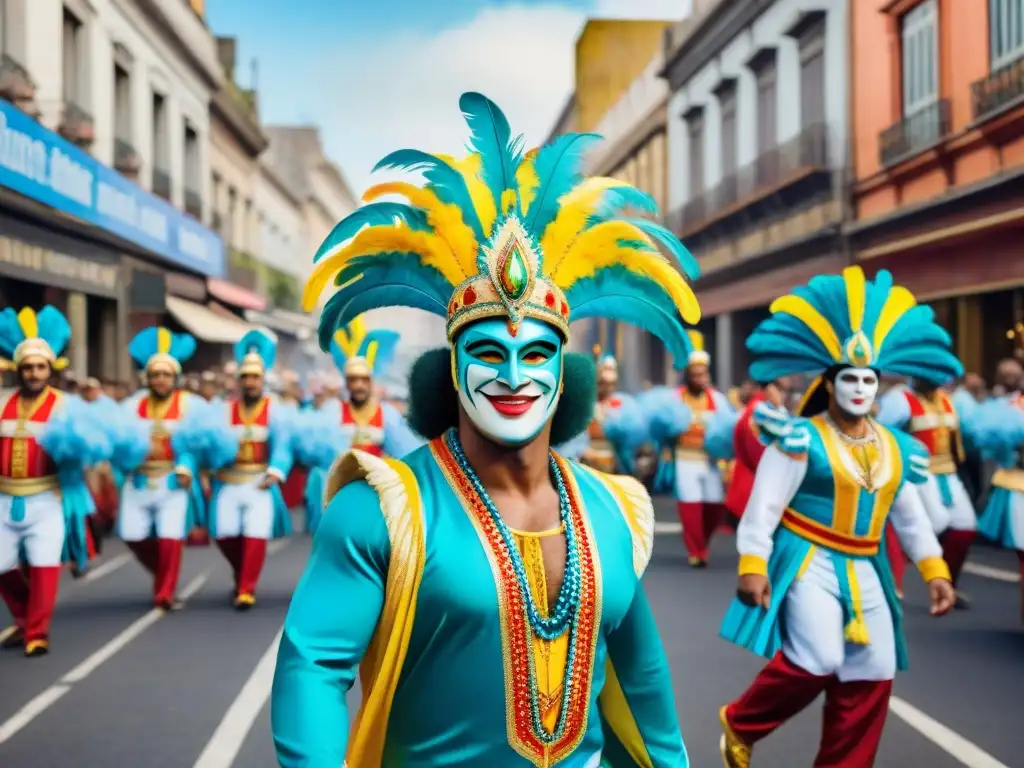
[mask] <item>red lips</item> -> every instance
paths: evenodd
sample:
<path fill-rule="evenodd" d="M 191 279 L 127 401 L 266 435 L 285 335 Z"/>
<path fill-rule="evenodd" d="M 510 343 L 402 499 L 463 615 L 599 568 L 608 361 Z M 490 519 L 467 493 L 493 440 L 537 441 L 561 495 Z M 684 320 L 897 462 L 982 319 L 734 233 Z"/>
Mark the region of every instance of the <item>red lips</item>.
<path fill-rule="evenodd" d="M 526 413 L 538 398 L 535 396 L 531 397 L 515 395 L 492 396 L 486 395 L 487 399 L 499 414 L 508 418 L 515 418 L 521 416 Z"/>

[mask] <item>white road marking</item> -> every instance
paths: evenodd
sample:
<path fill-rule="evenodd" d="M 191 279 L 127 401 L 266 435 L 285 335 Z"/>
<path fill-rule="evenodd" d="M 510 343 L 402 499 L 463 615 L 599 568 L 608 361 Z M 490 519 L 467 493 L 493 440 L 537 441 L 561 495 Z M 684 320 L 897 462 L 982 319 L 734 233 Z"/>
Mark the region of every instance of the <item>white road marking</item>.
<path fill-rule="evenodd" d="M 890 711 L 968 768 L 1010 768 L 974 744 L 935 720 L 901 698 L 893 696 L 890 701 Z"/>
<path fill-rule="evenodd" d="M 61 678 L 59 682 L 49 687 L 31 700 L 0 726 L 0 744 L 4 743 L 16 734 L 68 692 L 73 684 L 80 682 L 134 639 L 165 615 L 164 611 L 154 608 L 131 624 L 120 633 Z M 192 580 L 180 593 L 179 597 L 184 602 L 195 594 L 205 583 L 210 574 L 204 572 Z"/>
<path fill-rule="evenodd" d="M 1019 574 L 1008 570 L 992 567 L 976 563 L 968 562 L 963 565 L 963 570 L 974 575 L 986 578 L 1012 583 L 1016 583 L 1020 582 L 1021 578 Z"/>
<path fill-rule="evenodd" d="M 83 576 L 82 581 L 86 584 L 100 579 L 119 569 L 128 563 L 132 558 L 131 553 L 124 553 L 115 557 L 108 561 L 103 562 L 95 568 L 90 570 Z"/>
<path fill-rule="evenodd" d="M 218 727 L 192 768 L 231 768 L 256 719 L 270 696 L 276 661 L 277 651 L 281 636 L 280 630 L 274 640 L 256 666 L 253 672 L 228 710 Z"/>
<path fill-rule="evenodd" d="M 656 521 L 654 525 L 654 531 L 656 535 L 676 534 L 677 535 L 682 532 L 682 524 L 677 522 L 664 522 Z"/>

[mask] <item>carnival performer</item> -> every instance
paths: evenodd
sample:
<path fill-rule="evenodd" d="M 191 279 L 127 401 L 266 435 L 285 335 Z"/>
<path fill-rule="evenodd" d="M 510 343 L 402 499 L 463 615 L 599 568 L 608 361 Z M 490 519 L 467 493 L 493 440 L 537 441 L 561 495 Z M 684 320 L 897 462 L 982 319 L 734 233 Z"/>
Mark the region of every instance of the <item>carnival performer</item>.
<path fill-rule="evenodd" d="M 466 93 L 459 102 L 471 130 L 471 156 L 462 161 L 404 149 L 385 158 L 379 167 L 425 167 L 427 186 L 380 184 L 365 199 L 399 192 L 413 204 L 371 203 L 342 221 L 320 249 L 304 298 L 310 308 L 329 281 L 340 286 L 321 316 L 321 344 L 361 311 L 392 305 L 415 306 L 446 318 L 450 348 L 428 352 L 412 367 L 409 421 L 431 442 L 398 462 L 354 450 L 339 461 L 328 478 L 329 505 L 286 619 L 272 697 L 272 724 L 280 765 L 334 768 L 347 759 L 348 765 L 596 766 L 600 763 L 685 768 L 688 762 L 678 724 L 667 662 L 640 581 L 651 554 L 653 519 L 650 498 L 634 478 L 607 475 L 562 458 L 548 448 L 582 432 L 591 418 L 596 388 L 593 361 L 565 352 L 571 320 L 612 314 L 663 335 L 677 359 L 686 359 L 688 342 L 676 315 L 694 323 L 700 310 L 682 275 L 658 250 L 659 245 L 675 256 L 692 279 L 697 263 L 669 231 L 646 219 L 615 218 L 624 207 L 657 210 L 648 196 L 612 179 L 582 179 L 580 165 L 592 137 L 571 133 L 524 157 L 499 108 L 480 94 Z M 362 707 L 350 736 L 336 724 L 348 722 L 345 698 L 359 668 L 362 675 Z"/>
<path fill-rule="evenodd" d="M 143 370 L 147 387 L 125 401 L 122 407 L 125 415 L 134 422 L 135 429 L 132 438 L 123 440 L 112 461 L 113 466 L 126 475 L 121 495 L 116 531 L 147 572 L 153 576 L 153 597 L 155 606 L 167 611 L 181 607 L 176 595 L 185 540 L 190 531 L 204 521 L 204 504 L 198 480 L 199 456 L 214 426 L 210 404 L 179 386 L 183 363 L 194 355 L 196 340 L 188 334 L 176 334 L 163 327 L 150 327 L 138 333 L 129 343 L 128 353 Z"/>
<path fill-rule="evenodd" d="M 883 269 L 869 282 L 859 267 L 850 267 L 839 276 L 819 277 L 770 305 L 773 316 L 761 324 L 746 342 L 755 359 L 750 373 L 763 382 L 791 374 L 824 371 L 808 389 L 796 418 L 763 454 L 737 534 L 739 589 L 720 630 L 723 637 L 771 660 L 743 695 L 721 710 L 723 757 L 728 768 L 747 768 L 753 745 L 825 692 L 824 726 L 814 767 L 871 768 L 886 718 L 894 673 L 906 667 L 906 649 L 901 626 L 902 614 L 884 555 L 883 527 L 889 519 L 929 587 L 933 616 L 951 609 L 956 596 L 941 549 L 917 494 L 906 485 L 927 479 L 928 459 L 925 447 L 904 433 L 884 427 L 870 417 L 882 372 L 936 378 L 954 377 L 962 371 L 946 333 L 934 322 L 932 309 L 921 305 Z"/>
<path fill-rule="evenodd" d="M 683 528 L 682 534 L 692 568 L 704 568 L 708 564 L 710 539 L 722 520 L 724 513 L 724 486 L 717 462 L 708 456 L 705 446 L 705 432 L 709 421 L 722 414 L 729 414 L 733 409 L 724 395 L 711 387 L 709 371 L 710 356 L 704 349 L 703 335 L 691 329 L 689 333 L 693 348 L 684 371 L 684 385 L 676 390 L 674 397 L 667 399 L 655 410 L 650 427 L 651 434 L 660 444 L 671 443 L 674 447 L 674 494 L 677 500 L 677 512 Z"/>
<path fill-rule="evenodd" d="M 69 563 L 79 573 L 86 569 L 91 552 L 86 519 L 95 509 L 85 478 L 85 469 L 109 458 L 112 445 L 105 430 L 84 401 L 61 392 L 50 385 L 53 373 L 67 367 L 67 360 L 61 356 L 72 334 L 67 320 L 55 307 L 47 306 L 39 310 L 6 308 L 0 314 L 0 370 L 13 370 L 17 378 L 16 389 L 0 392 L 0 592 L 14 620 L 14 626 L 3 633 L 3 648 L 23 647 L 28 658 L 48 653 L 49 635 L 63 562 Z"/>
<path fill-rule="evenodd" d="M 943 549 L 943 556 L 950 570 L 954 586 L 958 585 L 959 577 L 976 534 L 977 522 L 975 510 L 965 487 L 958 474 L 958 467 L 965 459 L 961 417 L 950 396 L 939 387 L 951 381 L 941 368 L 922 376 L 913 378 L 909 386 L 895 387 L 881 398 L 877 420 L 887 427 L 904 430 L 922 442 L 929 451 L 929 475 L 926 481 L 915 489 L 920 496 Z M 964 596 L 958 593 L 958 607 L 967 607 Z"/>
<path fill-rule="evenodd" d="M 610 354 L 601 354 L 600 346 L 595 346 L 594 352 L 597 363 L 597 400 L 593 417 L 586 431 L 568 444 L 556 448 L 562 455 L 577 459 L 586 465 L 604 472 L 634 475 L 636 467 L 636 454 L 647 438 L 644 416 L 636 400 L 626 393 L 618 391 L 619 374 L 617 360 Z"/>
<path fill-rule="evenodd" d="M 238 380 L 237 395 L 216 407 L 221 428 L 203 459 L 214 471 L 207 529 L 231 567 L 234 576 L 233 605 L 237 610 L 247 610 L 256 604 L 256 587 L 265 561 L 268 539 L 290 535 L 292 523 L 280 488 L 292 467 L 292 426 L 296 411 L 265 391 L 266 374 L 273 368 L 276 356 L 276 342 L 262 330 L 248 331 L 234 346 Z"/>
<path fill-rule="evenodd" d="M 335 331 L 329 347 L 333 361 L 344 377 L 348 400 L 334 398 L 325 401 L 315 415 L 306 416 L 301 442 L 296 446 L 303 460 L 311 467 L 305 494 L 307 531 L 314 534 L 323 512 L 323 490 L 327 471 L 339 452 L 353 448 L 378 456 L 402 457 L 424 443 L 411 432 L 404 417 L 394 406 L 374 395 L 375 381 L 383 376 L 394 359 L 400 338 L 397 332 L 384 329 L 367 330 L 362 317 L 356 317 L 350 324 Z"/>
<path fill-rule="evenodd" d="M 987 504 L 979 520 L 979 531 L 983 536 L 1005 548 L 1015 550 L 1018 558 L 1021 576 L 1021 592 L 1020 615 L 1024 622 L 1024 396 L 1017 395 L 1012 397 L 992 399 L 976 409 L 973 437 L 984 458 L 993 461 L 998 467 L 992 478 L 992 486 Z"/>

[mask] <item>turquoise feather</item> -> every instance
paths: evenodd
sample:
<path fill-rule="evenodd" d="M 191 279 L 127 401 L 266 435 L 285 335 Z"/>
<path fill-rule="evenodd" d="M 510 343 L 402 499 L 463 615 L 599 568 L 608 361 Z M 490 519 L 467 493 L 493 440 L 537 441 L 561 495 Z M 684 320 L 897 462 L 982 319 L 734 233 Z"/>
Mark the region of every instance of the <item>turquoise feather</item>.
<path fill-rule="evenodd" d="M 675 257 L 682 272 L 692 281 L 697 279 L 701 273 L 697 260 L 674 234 L 661 225 L 648 219 L 631 218 L 624 221 L 638 228 L 668 251 Z"/>
<path fill-rule="evenodd" d="M 647 193 L 632 187 L 614 187 L 604 191 L 595 210 L 588 218 L 585 228 L 588 229 L 595 225 L 615 218 L 625 211 L 632 209 L 655 217 L 659 211 L 657 204 L 652 196 Z"/>
<path fill-rule="evenodd" d="M 459 104 L 471 133 L 471 141 L 467 151 L 480 155 L 481 161 L 481 178 L 491 192 L 496 208 L 500 211 L 503 192 L 508 189 L 518 190 L 516 171 L 523 158 L 523 139 L 521 135 L 513 139 L 507 118 L 496 104 L 481 94 L 472 92 L 462 94 Z"/>
<path fill-rule="evenodd" d="M 436 298 L 440 303 L 446 305 L 454 288 L 436 268 L 422 264 L 416 255 L 403 252 L 390 252 L 392 253 L 356 257 L 339 273 L 335 280 L 336 285 L 342 286 L 357 277 L 376 279 L 385 272 L 391 277 L 410 276 L 410 282 Z M 361 280 L 360 284 L 364 286 L 368 283 Z"/>
<path fill-rule="evenodd" d="M 319 326 L 318 339 L 322 351 L 329 351 L 335 330 L 345 326 L 365 311 L 382 307 L 401 306 L 422 310 L 446 318 L 447 311 L 446 302 L 440 302 L 433 296 L 417 288 L 415 277 L 397 271 L 389 277 L 382 274 L 375 279 L 366 278 L 337 292 L 325 305 Z"/>
<path fill-rule="evenodd" d="M 422 211 L 407 204 L 384 201 L 364 205 L 342 220 L 336 225 L 317 251 L 313 261 L 317 262 L 325 255 L 345 243 L 357 234 L 364 226 L 393 225 L 397 218 L 414 230 L 426 231 L 430 229 L 425 215 Z"/>
<path fill-rule="evenodd" d="M 276 343 L 266 332 L 256 329 L 248 331 L 235 345 L 234 350 L 235 360 L 240 366 L 247 354 L 254 352 L 260 356 L 267 370 L 272 369 L 275 363 L 277 347 Z"/>
<path fill-rule="evenodd" d="M 454 204 L 460 208 L 464 222 L 471 227 L 479 240 L 485 240 L 485 235 L 464 178 L 460 172 L 443 160 L 429 153 L 413 149 L 402 149 L 389 154 L 374 166 L 373 172 L 394 168 L 414 172 L 421 171 L 428 184 L 428 188 L 444 202 Z"/>
<path fill-rule="evenodd" d="M 581 169 L 585 153 L 601 136 L 591 133 L 571 133 L 561 135 L 539 150 L 534 160 L 534 167 L 539 183 L 535 198 L 529 208 L 526 224 L 527 231 L 536 236 L 541 236 L 546 228 L 556 217 L 560 209 L 560 199 L 582 181 Z"/>
<path fill-rule="evenodd" d="M 61 355 L 70 340 L 71 334 L 70 325 L 62 313 L 54 307 L 47 305 L 36 313 L 36 320 L 38 328 L 38 337 L 46 341 L 56 356 Z M 11 360 L 18 345 L 26 339 L 17 316 L 19 312 L 12 307 L 7 307 L 0 314 L 0 356 Z"/>
<path fill-rule="evenodd" d="M 376 343 L 376 351 L 373 363 L 373 376 L 378 377 L 383 376 L 384 372 L 390 365 L 396 357 L 398 344 L 400 340 L 400 334 L 394 331 L 385 329 L 375 329 L 367 332 L 360 346 L 359 356 L 368 357 L 371 344 Z"/>

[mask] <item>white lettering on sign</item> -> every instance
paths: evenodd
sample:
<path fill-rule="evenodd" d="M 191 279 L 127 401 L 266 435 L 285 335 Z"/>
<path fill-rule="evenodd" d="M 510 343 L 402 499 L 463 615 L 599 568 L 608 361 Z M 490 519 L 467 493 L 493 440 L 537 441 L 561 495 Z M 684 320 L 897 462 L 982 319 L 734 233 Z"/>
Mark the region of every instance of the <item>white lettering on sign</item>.
<path fill-rule="evenodd" d="M 97 211 L 101 214 L 116 220 L 132 228 L 136 228 L 138 215 L 135 198 L 127 194 L 105 182 L 100 181 L 97 186 Z"/>
<path fill-rule="evenodd" d="M 54 191 L 87 207 L 93 207 L 92 192 L 94 179 L 93 174 L 86 168 L 61 151 L 59 147 L 52 147 L 50 154 L 51 186 Z"/>
<path fill-rule="evenodd" d="M 179 226 L 178 233 L 178 244 L 181 252 L 203 262 L 209 262 L 210 258 L 206 239 L 184 226 Z"/>
<path fill-rule="evenodd" d="M 156 209 L 143 205 L 140 210 L 139 228 L 150 237 L 164 244 L 168 244 L 169 234 L 169 224 L 166 215 Z"/>
<path fill-rule="evenodd" d="M 0 165 L 13 172 L 42 185 L 48 185 L 47 162 L 47 152 L 45 143 L 40 140 L 33 139 L 29 135 L 8 127 L 6 115 L 0 112 Z"/>

